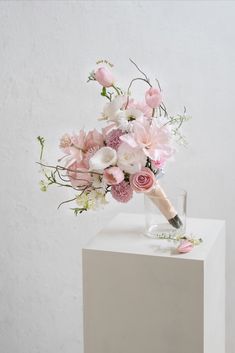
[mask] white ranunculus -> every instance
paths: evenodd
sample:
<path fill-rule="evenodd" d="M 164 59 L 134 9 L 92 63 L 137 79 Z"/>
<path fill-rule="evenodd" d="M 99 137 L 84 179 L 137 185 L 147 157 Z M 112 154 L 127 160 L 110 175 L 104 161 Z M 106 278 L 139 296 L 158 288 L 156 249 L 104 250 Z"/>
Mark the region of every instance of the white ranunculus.
<path fill-rule="evenodd" d="M 124 103 L 126 99 L 126 97 L 122 95 L 118 95 L 110 102 L 105 104 L 102 114 L 102 119 L 107 120 L 116 121 L 116 117 Z"/>
<path fill-rule="evenodd" d="M 135 108 L 132 108 L 132 107 L 125 110 L 126 119 L 129 121 L 135 120 L 143 116 L 143 113 L 139 110 Z"/>
<path fill-rule="evenodd" d="M 142 150 L 130 147 L 127 143 L 122 143 L 118 149 L 117 154 L 118 159 L 117 164 L 122 170 L 130 174 L 133 174 L 137 172 L 143 168 L 141 167 L 144 167 L 146 163 L 146 157 Z"/>
<path fill-rule="evenodd" d="M 134 108 L 129 108 L 126 110 L 121 110 L 117 111 L 115 115 L 112 120 L 116 123 L 117 127 L 121 129 L 123 131 L 130 131 L 132 127 L 132 122 L 138 119 L 143 116 L 142 112 Z"/>
<path fill-rule="evenodd" d="M 102 147 L 93 155 L 89 161 L 90 170 L 97 171 L 102 171 L 106 168 L 110 166 L 115 165 L 117 161 L 117 151 L 110 147 Z"/>

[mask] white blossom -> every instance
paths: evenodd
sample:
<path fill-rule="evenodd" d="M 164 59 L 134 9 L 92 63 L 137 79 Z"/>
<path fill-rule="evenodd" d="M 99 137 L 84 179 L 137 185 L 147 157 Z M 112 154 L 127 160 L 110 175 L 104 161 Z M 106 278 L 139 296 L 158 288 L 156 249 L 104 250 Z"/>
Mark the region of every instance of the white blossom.
<path fill-rule="evenodd" d="M 90 170 L 97 171 L 102 171 L 106 168 L 112 165 L 115 165 L 117 161 L 117 154 L 115 150 L 113 148 L 109 147 L 102 147 L 90 158 L 89 162 Z"/>

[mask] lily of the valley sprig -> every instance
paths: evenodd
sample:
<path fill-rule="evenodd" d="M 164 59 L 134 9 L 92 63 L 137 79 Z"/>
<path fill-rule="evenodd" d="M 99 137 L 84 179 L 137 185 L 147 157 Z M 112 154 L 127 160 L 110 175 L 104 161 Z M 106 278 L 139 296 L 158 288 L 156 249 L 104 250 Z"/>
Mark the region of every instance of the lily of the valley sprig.
<path fill-rule="evenodd" d="M 100 60 L 95 70 L 89 74 L 88 81 L 97 85 L 100 89 L 100 94 L 106 101 L 102 111 L 97 116 L 103 125 L 100 130 L 94 129 L 90 131 L 80 130 L 76 133 L 66 133 L 60 138 L 59 147 L 62 153 L 59 157 L 58 163 L 50 165 L 44 162 L 43 155 L 45 144 L 45 139 L 39 136 L 38 140 L 40 144 L 40 163 L 43 178 L 40 182 L 41 191 L 46 191 L 52 184 L 73 190 L 74 196 L 62 202 L 59 206 L 66 203 L 73 203 L 72 210 L 76 214 L 105 205 L 108 201 L 108 195 L 119 202 L 126 203 L 132 198 L 134 192 L 148 193 L 155 187 L 167 161 L 171 160 L 176 151 L 175 142 L 185 142 L 182 133 L 182 124 L 189 119 L 184 108 L 182 114 L 173 115 L 169 114 L 164 101 L 164 96 L 158 80 L 151 81 L 143 71 L 131 60 L 137 71 L 137 76 L 131 79 L 128 87 L 124 89 L 115 77 L 113 65 L 105 60 Z M 143 97 L 141 101 L 135 99 L 132 93 L 134 84 L 140 80 L 143 84 Z"/>

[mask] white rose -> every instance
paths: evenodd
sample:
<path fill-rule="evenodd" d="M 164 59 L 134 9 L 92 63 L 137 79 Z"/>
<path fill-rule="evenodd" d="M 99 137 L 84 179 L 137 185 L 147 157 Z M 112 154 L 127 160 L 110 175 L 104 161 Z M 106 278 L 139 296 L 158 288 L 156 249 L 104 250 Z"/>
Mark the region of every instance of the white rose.
<path fill-rule="evenodd" d="M 142 150 L 130 147 L 130 146 L 125 143 L 122 143 L 118 149 L 117 154 L 118 159 L 117 164 L 122 170 L 130 174 L 133 174 L 139 171 L 145 166 L 147 157 L 145 155 Z"/>
<path fill-rule="evenodd" d="M 106 168 L 112 165 L 115 165 L 117 161 L 117 153 L 113 148 L 109 147 L 102 147 L 93 155 L 89 161 L 90 170 L 97 171 L 101 171 L 101 172 Z"/>

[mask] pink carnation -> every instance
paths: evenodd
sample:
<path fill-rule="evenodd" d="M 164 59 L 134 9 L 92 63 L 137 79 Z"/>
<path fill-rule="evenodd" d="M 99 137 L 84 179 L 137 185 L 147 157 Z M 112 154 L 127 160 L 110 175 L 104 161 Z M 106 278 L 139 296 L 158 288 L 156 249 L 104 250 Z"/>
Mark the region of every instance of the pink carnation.
<path fill-rule="evenodd" d="M 121 136 L 125 133 L 120 129 L 114 129 L 107 134 L 106 138 L 106 142 L 107 146 L 108 146 L 116 150 L 117 150 L 120 145 L 123 142 L 120 140 L 120 136 Z"/>
<path fill-rule="evenodd" d="M 116 185 L 112 186 L 111 191 L 111 193 L 114 199 L 115 199 L 119 202 L 126 203 L 131 199 L 133 195 L 133 191 L 131 188 L 130 184 L 124 180 L 122 182 Z"/>

